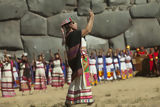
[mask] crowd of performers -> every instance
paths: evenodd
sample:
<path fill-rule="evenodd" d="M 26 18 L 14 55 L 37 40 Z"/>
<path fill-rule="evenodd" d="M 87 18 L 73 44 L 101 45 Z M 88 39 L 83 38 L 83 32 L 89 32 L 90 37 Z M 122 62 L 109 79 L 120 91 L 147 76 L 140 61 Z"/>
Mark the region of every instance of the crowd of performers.
<path fill-rule="evenodd" d="M 17 58 L 15 55 L 11 56 L 10 54 L 4 53 L 4 59 L 0 61 L 0 72 L 1 76 L 0 77 L 2 97 L 12 97 L 16 95 L 14 89 L 18 87 L 21 92 L 22 90 L 22 95 L 26 95 L 25 94 L 24 92 L 28 91 L 30 93 L 28 94 L 33 94 L 31 90 L 33 86 L 34 90 L 44 91 L 45 92 L 47 88 L 47 85 L 51 85 L 53 87 L 62 87 L 63 89 L 64 83 L 70 84 L 72 79 L 72 71 L 66 61 L 62 61 L 59 52 L 58 52 L 53 55 L 51 51 L 50 52 L 51 59 L 49 61 L 45 61 L 44 55 L 42 54 L 38 55 L 37 58 L 33 59 L 32 63 L 29 63 L 28 59 L 28 55 L 27 53 L 23 53 L 21 57 L 22 58 Z M 105 53 L 101 48 L 98 52 L 94 50 L 91 51 L 90 54 L 89 60 L 87 60 L 89 65 L 90 77 L 89 81 L 91 85 L 97 85 L 98 83 L 99 82 L 107 80 L 110 81 L 120 79 L 125 79 L 133 77 L 133 69 L 132 58 L 129 51 L 124 52 L 116 50 L 114 51 L 111 49 L 107 49 L 109 50 Z"/>
<path fill-rule="evenodd" d="M 160 76 L 160 55 L 159 50 L 160 52 L 160 47 L 155 46 L 154 48 L 143 49 L 145 48 L 142 46 L 139 48 L 137 48 L 133 55 L 133 58 L 139 57 L 143 57 L 143 58 L 147 59 L 147 63 L 149 64 L 146 64 L 150 67 L 146 69 L 150 69 L 148 70 L 147 71 L 147 76 Z"/>
<path fill-rule="evenodd" d="M 47 88 L 47 85 L 51 85 L 53 87 L 61 87 L 63 88 L 65 81 L 65 68 L 60 57 L 59 53 L 55 53 L 53 57 L 53 55 L 51 55 L 51 60 L 47 62 L 47 61 L 44 60 L 44 55 L 42 54 L 38 55 L 36 59 L 35 57 L 32 63 L 29 63 L 28 59 L 28 55 L 27 53 L 23 53 L 21 57 L 22 58 L 16 58 L 16 56 L 11 56 L 10 54 L 6 54 L 6 52 L 5 51 L 4 58 L 4 59 L 0 61 L 0 88 L 2 93 L 2 97 L 12 97 L 16 95 L 14 89 L 19 87 L 19 90 L 22 91 L 22 95 L 24 95 L 24 92 L 29 91 L 29 94 L 32 94 L 32 87 L 34 87 L 34 90 L 44 91 L 45 92 Z M 67 82 L 69 85 L 71 82 L 71 77 L 72 71 L 68 69 Z"/>
<path fill-rule="evenodd" d="M 53 87 L 63 87 L 66 82 L 69 86 L 70 85 L 72 78 L 72 71 L 67 62 L 62 60 L 60 56 L 59 52 L 58 52 L 53 55 L 51 51 L 50 52 L 51 58 L 49 61 L 45 61 L 44 55 L 42 54 L 38 55 L 36 59 L 35 57 L 32 63 L 28 63 L 28 55 L 27 53 L 23 53 L 21 57 L 22 58 L 16 58 L 16 56 L 11 56 L 10 54 L 4 53 L 4 59 L 0 61 L 0 82 L 1 82 L 0 86 L 2 94 L 2 97 L 12 97 L 16 95 L 14 89 L 18 87 L 21 92 L 22 90 L 22 95 L 24 95 L 24 92 L 28 91 L 30 93 L 28 94 L 33 94 L 31 90 L 33 86 L 35 91 L 36 90 L 43 91 L 45 92 L 47 88 L 47 85 L 51 85 Z M 87 60 L 89 65 L 90 77 L 89 81 L 92 86 L 97 84 L 102 81 L 109 81 L 118 80 L 122 79 L 123 80 L 131 78 L 135 75 L 133 73 L 135 69 L 135 68 L 132 62 L 132 58 L 139 56 L 148 56 L 149 60 L 150 70 L 149 74 L 159 74 L 159 68 L 160 68 L 158 63 L 159 59 L 159 52 L 157 47 L 153 48 L 150 48 L 149 52 L 146 51 L 142 46 L 139 50 L 139 48 L 137 48 L 136 52 L 130 51 L 130 47 L 128 45 L 126 49 L 127 50 L 123 50 L 115 49 L 117 50 L 108 49 L 106 53 L 103 49 L 97 50 L 92 50 L 90 51 L 89 60 Z"/>
<path fill-rule="evenodd" d="M 97 85 L 98 82 L 105 80 L 111 81 L 116 80 L 120 80 L 120 79 L 124 80 L 130 78 L 131 78 L 135 75 L 133 74 L 134 68 L 134 66 L 132 62 L 131 50 L 122 50 L 116 49 L 118 50 L 107 49 L 109 50 L 105 53 L 102 49 L 98 51 L 100 52 L 92 51 L 91 53 L 89 61 L 90 67 L 90 71 L 93 78 L 92 85 Z"/>

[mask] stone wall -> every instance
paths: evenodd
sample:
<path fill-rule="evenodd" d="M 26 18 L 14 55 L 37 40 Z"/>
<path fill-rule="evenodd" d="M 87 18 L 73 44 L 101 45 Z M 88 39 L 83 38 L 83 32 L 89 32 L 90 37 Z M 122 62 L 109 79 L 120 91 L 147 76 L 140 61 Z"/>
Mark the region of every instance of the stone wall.
<path fill-rule="evenodd" d="M 102 48 L 106 49 L 110 47 L 115 49 L 118 48 L 124 49 L 127 44 L 131 46 L 132 49 L 142 46 L 147 47 L 160 46 L 160 0 L 0 0 L 0 49 L 2 53 L 5 48 L 12 53 L 19 55 L 23 52 L 28 52 L 31 60 L 33 53 L 45 53 L 47 58 L 49 58 L 49 52 L 50 48 L 53 52 L 57 52 L 60 48 L 62 56 L 64 49 L 61 44 L 61 39 L 60 24 L 65 18 L 69 16 L 73 16 L 74 20 L 78 22 L 79 30 L 85 27 L 87 23 L 88 12 L 91 7 L 95 14 L 95 20 L 94 24 L 93 29 L 90 35 L 86 38 L 88 42 L 88 49 L 97 49 Z"/>

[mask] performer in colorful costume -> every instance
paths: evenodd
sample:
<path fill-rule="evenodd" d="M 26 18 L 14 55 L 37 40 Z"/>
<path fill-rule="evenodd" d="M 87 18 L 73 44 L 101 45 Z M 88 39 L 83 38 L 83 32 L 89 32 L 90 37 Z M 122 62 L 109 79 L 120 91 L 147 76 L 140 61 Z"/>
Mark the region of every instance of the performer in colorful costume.
<path fill-rule="evenodd" d="M 90 67 L 90 71 L 92 79 L 92 83 L 90 84 L 94 85 L 97 85 L 98 81 L 97 83 L 97 74 L 96 61 L 96 57 L 93 51 L 92 50 L 91 55 L 89 61 Z"/>
<path fill-rule="evenodd" d="M 5 54 L 4 58 L 5 56 L 5 58 L 3 62 L 0 64 L 2 65 L 1 68 L 1 85 L 2 97 L 14 97 L 16 94 L 14 90 L 14 83 L 13 68 L 13 62 L 11 60 L 11 55 L 7 54 Z"/>
<path fill-rule="evenodd" d="M 127 71 L 125 60 L 125 55 L 121 50 L 119 57 L 118 55 L 120 62 L 120 67 L 122 79 L 123 80 L 127 79 L 128 72 Z"/>
<path fill-rule="evenodd" d="M 86 29 L 81 30 L 77 30 L 77 25 L 73 20 L 71 17 L 67 18 L 62 24 L 62 28 L 64 29 L 61 29 L 63 34 L 63 42 L 66 46 L 67 56 L 69 65 L 71 68 L 73 72 L 72 75 L 72 81 L 70 85 L 66 99 L 66 106 L 68 106 L 72 104 L 82 104 L 86 103 L 87 104 L 91 104 L 94 102 L 92 94 L 91 89 L 89 78 L 90 78 L 89 63 L 86 47 L 86 41 L 84 38 L 91 30 L 92 29 L 94 16 L 93 12 L 90 12 L 90 19 L 87 25 Z"/>
<path fill-rule="evenodd" d="M 120 60 L 119 60 L 117 52 L 114 52 L 113 58 L 114 68 L 116 73 L 117 79 L 121 79 L 121 75 L 120 66 Z"/>
<path fill-rule="evenodd" d="M 157 74 L 156 73 L 156 67 L 155 63 L 156 59 L 154 57 L 154 49 L 152 48 L 150 48 L 150 51 L 148 55 L 149 60 L 150 70 L 149 69 L 150 73 L 149 71 L 150 76 L 153 75 Z"/>
<path fill-rule="evenodd" d="M 105 65 L 107 72 L 107 80 L 113 80 L 113 76 L 114 70 L 113 60 L 110 52 L 108 50 L 106 57 L 105 61 L 106 59 L 106 67 Z"/>
<path fill-rule="evenodd" d="M 126 50 L 125 63 L 126 61 L 126 66 L 128 73 L 128 78 L 132 78 L 133 76 L 133 68 L 132 57 L 131 57 L 129 52 L 127 51 Z"/>
<path fill-rule="evenodd" d="M 35 90 L 39 90 L 40 91 L 41 90 L 46 92 L 47 86 L 47 81 L 45 72 L 46 70 L 46 65 L 45 67 L 46 63 L 42 54 L 40 54 L 39 56 L 38 54 L 38 58 L 37 62 L 34 58 L 34 65 L 36 69 L 35 72 L 35 83 L 34 88 Z"/>
<path fill-rule="evenodd" d="M 31 92 L 31 77 L 32 79 L 31 74 L 30 65 L 28 61 L 28 57 L 27 59 L 28 54 L 27 53 L 23 53 L 21 59 L 21 60 L 16 59 L 18 63 L 19 67 L 19 76 L 20 80 L 19 78 L 20 82 L 20 91 L 22 91 L 22 94 L 23 96 L 25 91 L 29 91 L 29 94 L 33 94 Z"/>
<path fill-rule="evenodd" d="M 105 56 L 103 56 L 103 52 L 104 51 L 100 50 L 97 58 L 97 62 L 98 64 L 97 63 L 98 67 L 97 65 L 98 73 L 98 77 L 100 81 L 104 80 L 104 66 L 107 66 L 103 63 L 105 63 Z"/>
<path fill-rule="evenodd" d="M 57 87 L 55 88 L 59 87 L 62 87 L 63 89 L 64 83 L 64 74 L 62 68 L 62 61 L 60 57 L 60 54 L 59 53 L 55 53 L 54 55 L 53 66 L 52 75 L 52 79 L 51 86 L 53 87 Z"/>

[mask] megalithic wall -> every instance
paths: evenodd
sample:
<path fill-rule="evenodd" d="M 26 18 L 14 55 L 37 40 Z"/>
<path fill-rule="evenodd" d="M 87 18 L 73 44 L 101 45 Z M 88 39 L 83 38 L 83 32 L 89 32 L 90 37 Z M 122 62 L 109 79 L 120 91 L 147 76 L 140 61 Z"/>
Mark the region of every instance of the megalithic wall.
<path fill-rule="evenodd" d="M 88 48 L 91 49 L 97 48 L 96 49 L 102 48 L 107 49 L 108 47 L 124 49 L 127 44 L 131 46 L 132 50 L 140 46 L 148 47 L 159 46 L 160 44 L 160 23 L 159 25 L 160 17 L 160 0 L 0 0 L 0 51 L 6 49 L 12 53 L 16 52 L 18 55 L 18 52 L 28 52 L 30 61 L 33 57 L 34 52 L 37 56 L 39 53 L 43 53 L 46 55 L 46 59 L 50 59 L 49 52 L 50 48 L 53 53 L 58 51 L 59 48 L 63 57 L 64 48 L 61 44 L 62 40 L 61 37 L 60 24 L 65 18 L 72 15 L 74 19 L 78 24 L 79 29 L 85 28 L 88 18 L 88 12 L 91 7 L 95 14 L 95 19 L 93 29 L 88 40 Z M 96 41 L 98 42 L 91 42 Z"/>

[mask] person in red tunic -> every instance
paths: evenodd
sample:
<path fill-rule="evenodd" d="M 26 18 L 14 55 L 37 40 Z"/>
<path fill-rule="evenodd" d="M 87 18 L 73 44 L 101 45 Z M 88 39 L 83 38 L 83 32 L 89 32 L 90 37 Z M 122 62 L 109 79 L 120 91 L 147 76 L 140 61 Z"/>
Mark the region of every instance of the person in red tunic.
<path fill-rule="evenodd" d="M 140 51 L 138 51 L 138 55 L 141 56 L 145 56 L 147 53 L 143 46 L 141 46 L 140 49 Z"/>
<path fill-rule="evenodd" d="M 153 74 L 155 69 L 154 64 L 154 50 L 155 49 L 151 48 L 149 54 L 148 55 L 149 59 L 150 71 L 149 69 L 150 72 L 149 73 L 150 75 Z"/>

